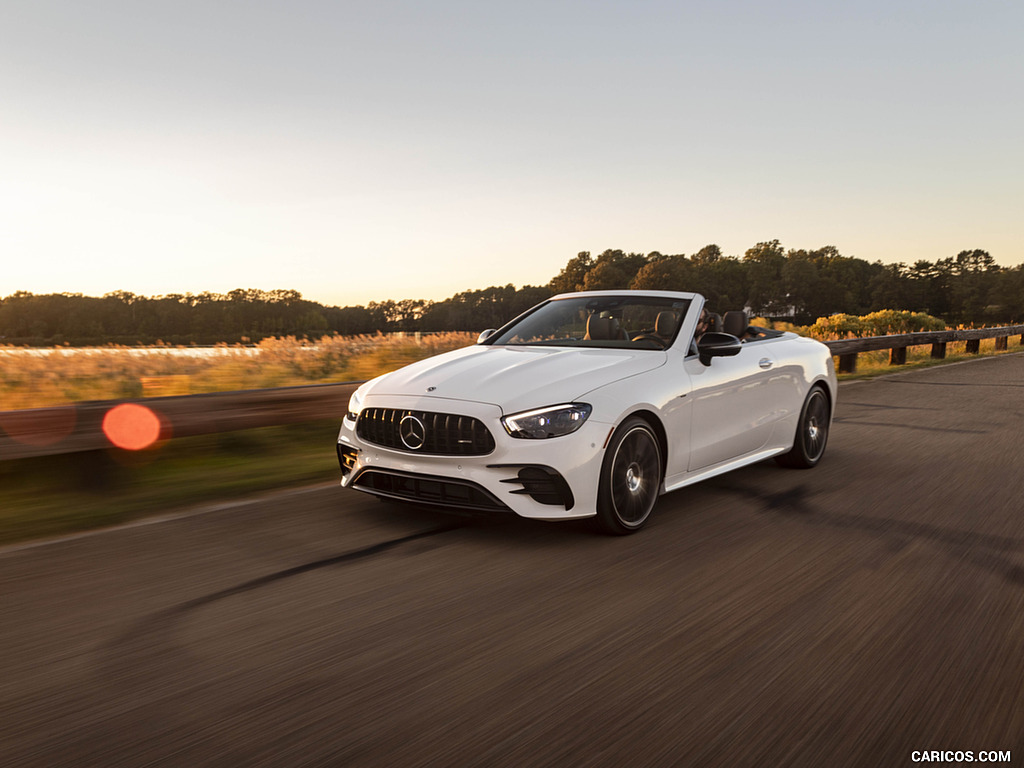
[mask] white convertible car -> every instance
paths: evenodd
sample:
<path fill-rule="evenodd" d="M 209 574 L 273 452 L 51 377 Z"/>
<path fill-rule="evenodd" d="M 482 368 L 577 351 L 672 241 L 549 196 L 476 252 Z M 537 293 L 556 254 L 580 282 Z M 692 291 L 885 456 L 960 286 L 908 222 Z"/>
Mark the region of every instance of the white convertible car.
<path fill-rule="evenodd" d="M 830 350 L 821 343 L 789 333 L 750 327 L 745 312 L 707 313 L 700 294 L 657 291 L 610 291 L 563 294 L 541 303 L 498 330 L 484 331 L 476 345 L 427 359 L 364 383 L 352 396 L 337 440 L 344 485 L 381 497 L 464 510 L 512 512 L 523 517 L 549 520 L 594 517 L 607 532 L 622 534 L 638 530 L 648 518 L 660 494 L 772 457 L 785 466 L 811 468 L 823 457 L 836 400 L 836 378 Z"/>

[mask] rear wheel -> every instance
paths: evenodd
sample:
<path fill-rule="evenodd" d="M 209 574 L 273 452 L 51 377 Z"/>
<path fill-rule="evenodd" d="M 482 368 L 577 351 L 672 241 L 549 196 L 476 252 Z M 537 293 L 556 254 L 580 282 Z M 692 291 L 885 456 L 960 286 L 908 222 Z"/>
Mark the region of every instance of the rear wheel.
<path fill-rule="evenodd" d="M 802 409 L 792 449 L 787 453 L 775 458 L 781 466 L 806 469 L 816 466 L 823 456 L 827 442 L 830 424 L 830 406 L 828 398 L 824 390 L 816 386 L 809 393 Z"/>
<path fill-rule="evenodd" d="M 632 533 L 643 526 L 657 501 L 661 486 L 661 457 L 658 439 L 646 421 L 633 416 L 621 425 L 610 440 L 602 466 L 598 496 L 598 522 L 605 532 L 618 535 Z"/>

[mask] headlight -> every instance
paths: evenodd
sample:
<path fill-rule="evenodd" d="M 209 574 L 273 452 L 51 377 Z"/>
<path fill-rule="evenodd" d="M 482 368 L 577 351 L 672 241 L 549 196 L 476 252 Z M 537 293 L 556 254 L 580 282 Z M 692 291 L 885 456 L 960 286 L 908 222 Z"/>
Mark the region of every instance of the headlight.
<path fill-rule="evenodd" d="M 503 417 L 501 421 L 505 429 L 513 438 L 543 439 L 567 435 L 579 429 L 592 411 L 592 407 L 586 404 L 576 403 L 555 406 L 524 412 Z"/>
<path fill-rule="evenodd" d="M 348 420 L 355 421 L 358 417 L 358 415 L 362 408 L 363 402 L 363 394 L 360 388 L 353 393 L 350 398 L 347 410 L 346 417 Z"/>

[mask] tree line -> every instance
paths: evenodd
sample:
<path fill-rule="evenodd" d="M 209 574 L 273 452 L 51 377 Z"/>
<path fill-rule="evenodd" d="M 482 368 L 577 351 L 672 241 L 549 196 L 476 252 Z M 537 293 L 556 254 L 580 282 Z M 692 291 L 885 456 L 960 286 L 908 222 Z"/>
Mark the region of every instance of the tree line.
<path fill-rule="evenodd" d="M 68 293 L 39 295 L 21 291 L 0 299 L 0 343 L 41 345 L 148 344 L 199 344 L 255 342 L 270 336 L 318 337 L 332 333 L 350 335 L 400 331 L 476 331 L 500 325 L 553 294 L 579 290 L 653 289 L 695 291 L 706 296 L 715 312 L 744 308 L 759 316 L 788 320 L 803 325 L 836 313 L 862 315 L 885 309 L 910 310 L 936 316 L 951 324 L 985 325 L 1020 322 L 1024 315 L 1024 266 L 1000 267 L 986 250 L 974 249 L 932 262 L 884 264 L 841 255 L 833 245 L 811 250 L 784 249 L 777 239 L 750 247 L 742 257 L 724 255 L 718 245 L 709 245 L 692 254 L 635 253 L 609 249 L 594 257 L 589 251 L 576 254 L 545 286 L 495 286 L 458 293 L 440 302 L 417 299 L 389 300 L 354 306 L 328 306 L 303 298 L 299 291 L 238 289 L 225 294 L 205 293 L 148 297 L 120 291 L 96 297 Z"/>

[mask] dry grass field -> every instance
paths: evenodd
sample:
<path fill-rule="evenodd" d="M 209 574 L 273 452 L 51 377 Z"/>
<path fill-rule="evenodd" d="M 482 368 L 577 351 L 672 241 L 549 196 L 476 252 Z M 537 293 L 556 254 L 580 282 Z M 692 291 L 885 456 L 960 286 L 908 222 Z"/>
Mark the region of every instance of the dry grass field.
<path fill-rule="evenodd" d="M 326 336 L 315 343 L 290 337 L 266 339 L 256 346 L 224 345 L 208 348 L 158 346 L 143 348 L 113 346 L 86 350 L 64 348 L 43 351 L 0 346 L 0 411 L 58 405 L 72 402 L 266 388 L 315 383 L 327 383 L 368 379 L 414 361 L 475 343 L 475 333 L 448 333 L 417 336 L 381 335 L 348 337 Z"/>
<path fill-rule="evenodd" d="M 427 357 L 475 343 L 476 335 L 469 332 L 415 335 L 326 336 L 314 342 L 289 337 L 267 339 L 255 346 L 223 345 L 207 348 L 161 346 L 142 348 L 114 346 L 84 350 L 64 347 L 44 350 L 0 346 L 0 411 L 51 406 L 83 401 L 175 395 L 364 380 Z M 928 345 L 908 349 L 907 367 L 919 367 L 966 359 L 965 342 L 949 344 L 946 361 L 931 360 Z M 892 372 L 887 350 L 859 355 L 857 373 L 839 378 L 874 376 Z M 826 340 L 848 338 L 852 334 L 840 328 L 812 326 L 801 327 L 775 322 L 774 327 Z M 991 339 L 982 342 L 980 354 L 1003 354 Z M 768 320 L 754 319 L 754 325 L 773 326 Z M 1008 352 L 1019 351 L 1019 345 L 1011 343 Z M 897 326 L 882 332 L 903 332 Z"/>

